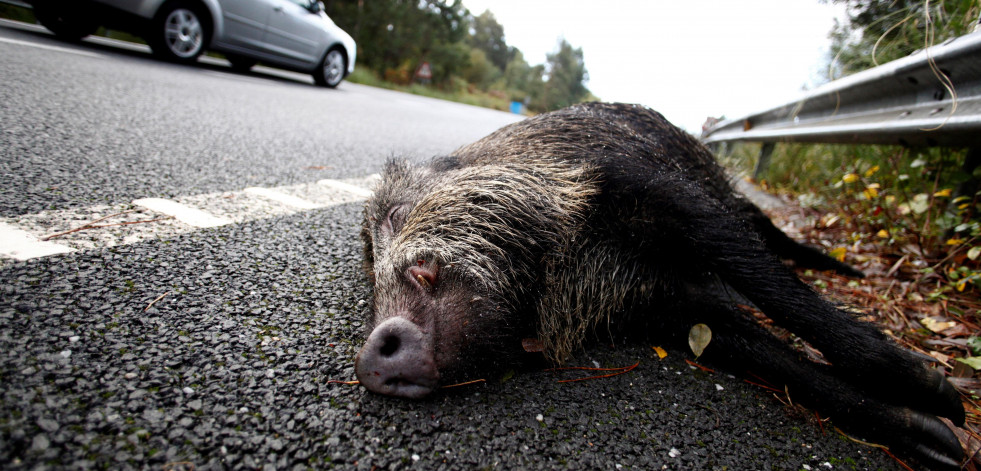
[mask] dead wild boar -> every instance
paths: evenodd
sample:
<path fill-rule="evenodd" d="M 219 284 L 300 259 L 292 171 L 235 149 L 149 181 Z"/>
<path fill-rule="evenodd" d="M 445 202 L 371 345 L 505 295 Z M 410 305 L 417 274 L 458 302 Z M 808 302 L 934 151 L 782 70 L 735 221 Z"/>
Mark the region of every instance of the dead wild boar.
<path fill-rule="evenodd" d="M 632 105 L 591 103 L 540 115 L 505 127 L 476 142 L 421 166 L 389 161 L 378 189 L 366 205 L 362 232 L 366 270 L 374 288 L 368 337 L 356 360 L 356 373 L 363 386 L 379 394 L 418 398 L 468 371 L 486 372 L 520 358 L 522 338 L 539 339 L 549 360 L 560 364 L 597 330 L 644 331 L 661 342 L 684 342 L 693 324 L 707 324 L 714 335 L 704 354 L 708 361 L 750 372 L 789 390 L 794 400 L 811 407 L 852 433 L 902 449 L 932 467 L 957 467 L 963 454 L 956 438 L 937 416 L 962 424 L 965 416 L 958 394 L 945 378 L 869 324 L 857 320 L 810 290 L 782 261 L 859 276 L 860 272 L 784 235 L 757 207 L 733 191 L 725 175 L 706 148 L 652 110 Z M 814 363 L 766 331 L 736 303 L 749 301 L 777 324 L 819 349 L 829 364 Z"/>

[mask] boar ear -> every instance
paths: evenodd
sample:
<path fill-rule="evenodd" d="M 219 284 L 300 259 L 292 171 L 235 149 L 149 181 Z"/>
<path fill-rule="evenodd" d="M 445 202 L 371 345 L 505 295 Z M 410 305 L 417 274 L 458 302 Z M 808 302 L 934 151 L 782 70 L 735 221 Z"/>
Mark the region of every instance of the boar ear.
<path fill-rule="evenodd" d="M 376 224 L 372 221 L 373 217 L 369 213 L 368 209 L 365 208 L 360 235 L 363 243 L 363 267 L 366 273 L 371 279 L 373 272 L 374 259 L 373 226 Z"/>
<path fill-rule="evenodd" d="M 382 172 L 382 181 L 389 182 L 396 179 L 403 178 L 409 173 L 410 165 L 405 159 L 388 158 Z"/>
<path fill-rule="evenodd" d="M 463 167 L 463 165 L 458 156 L 450 155 L 452 156 L 446 156 L 434 158 L 431 162 L 429 167 L 436 172 L 444 172 L 459 169 Z"/>

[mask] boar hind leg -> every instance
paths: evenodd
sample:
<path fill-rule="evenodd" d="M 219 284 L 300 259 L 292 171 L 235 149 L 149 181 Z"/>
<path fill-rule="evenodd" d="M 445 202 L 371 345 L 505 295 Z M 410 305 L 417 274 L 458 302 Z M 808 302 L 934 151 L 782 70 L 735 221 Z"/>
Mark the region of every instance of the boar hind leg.
<path fill-rule="evenodd" d="M 636 212 L 618 232 L 642 237 L 651 263 L 667 263 L 696 277 L 710 274 L 749 300 L 778 325 L 807 341 L 823 353 L 835 375 L 859 387 L 869 398 L 909 407 L 949 418 L 957 424 L 963 423 L 964 411 L 957 392 L 940 373 L 932 370 L 910 352 L 900 348 L 871 324 L 858 321 L 822 298 L 797 278 L 764 244 L 750 222 L 741 218 L 709 195 L 697 184 L 674 175 L 648 175 L 641 192 L 636 186 L 642 169 L 621 167 L 606 174 L 611 208 L 623 208 L 635 203 L 628 210 Z M 618 195 L 610 193 L 614 188 L 625 188 L 632 193 Z"/>
<path fill-rule="evenodd" d="M 761 378 L 775 387 L 788 393 L 791 400 L 818 411 L 847 432 L 901 450 L 932 468 L 943 469 L 959 467 L 963 454 L 958 441 L 950 429 L 932 414 L 920 412 L 906 405 L 868 398 L 862 389 L 836 376 L 834 368 L 810 361 L 762 328 L 742 310 L 721 301 L 712 302 L 709 296 L 702 295 L 699 301 L 685 303 L 677 325 L 672 326 L 679 340 L 684 341 L 691 326 L 697 323 L 704 323 L 712 329 L 712 339 L 704 353 L 704 357 L 713 364 L 720 364 L 733 372 Z"/>
<path fill-rule="evenodd" d="M 822 298 L 802 282 L 773 255 L 757 250 L 757 245 L 724 230 L 708 234 L 711 263 L 722 280 L 762 310 L 765 315 L 818 348 L 830 362 L 835 374 L 861 386 L 871 397 L 913 407 L 922 407 L 929 412 L 947 417 L 959 425 L 964 419 L 964 411 L 956 391 L 939 372 L 929 369 L 922 360 L 895 344 L 872 324 L 859 321 Z"/>
<path fill-rule="evenodd" d="M 775 226 L 771 220 L 757 207 L 751 203 L 745 201 L 745 205 L 741 210 L 746 213 L 753 223 L 754 228 L 762 235 L 768 248 L 774 252 L 777 256 L 783 259 L 792 260 L 797 267 L 814 269 L 823 271 L 830 270 L 843 275 L 860 278 L 864 278 L 864 273 L 857 269 L 828 255 L 822 251 L 796 241 Z"/>

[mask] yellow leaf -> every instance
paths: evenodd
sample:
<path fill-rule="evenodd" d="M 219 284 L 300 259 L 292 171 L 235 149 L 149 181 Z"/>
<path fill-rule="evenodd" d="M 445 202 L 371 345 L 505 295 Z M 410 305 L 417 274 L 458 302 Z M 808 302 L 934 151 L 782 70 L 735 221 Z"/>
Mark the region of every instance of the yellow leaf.
<path fill-rule="evenodd" d="M 863 193 L 867 199 L 872 199 L 878 197 L 878 194 L 877 185 L 874 186 L 870 185 L 863 192 Z"/>
<path fill-rule="evenodd" d="M 966 280 L 963 280 L 959 282 L 956 287 L 959 292 L 963 292 L 965 290 L 966 286 Z"/>
<path fill-rule="evenodd" d="M 833 258 L 837 259 L 839 261 L 844 261 L 847 250 L 845 247 L 839 247 L 830 251 L 829 255 Z"/>
<path fill-rule="evenodd" d="M 870 177 L 876 173 L 880 170 L 880 166 L 876 165 L 870 168 L 864 173 L 865 177 Z"/>
<path fill-rule="evenodd" d="M 697 358 L 701 355 L 710 342 L 712 334 L 710 328 L 704 324 L 696 324 L 691 329 L 689 333 L 689 346 Z"/>
<path fill-rule="evenodd" d="M 920 323 L 930 330 L 936 333 L 940 333 L 947 329 L 954 327 L 958 324 L 952 321 L 939 321 L 933 318 L 923 318 L 925 319 L 920 319 Z"/>
<path fill-rule="evenodd" d="M 651 347 L 657 354 L 660 360 L 667 356 L 667 352 L 662 348 L 658 346 Z"/>
<path fill-rule="evenodd" d="M 858 174 L 850 173 L 848 174 L 847 174 L 842 177 L 842 181 L 846 183 L 852 183 L 858 181 L 860 177 Z"/>
<path fill-rule="evenodd" d="M 877 237 L 882 238 L 889 238 L 889 232 L 883 229 L 877 233 Z"/>
<path fill-rule="evenodd" d="M 944 189 L 942 190 L 934 193 L 935 198 L 936 197 L 950 197 L 953 190 L 949 189 Z"/>
<path fill-rule="evenodd" d="M 946 245 L 959 245 L 965 242 L 965 240 L 963 239 L 953 238 L 947 240 Z"/>

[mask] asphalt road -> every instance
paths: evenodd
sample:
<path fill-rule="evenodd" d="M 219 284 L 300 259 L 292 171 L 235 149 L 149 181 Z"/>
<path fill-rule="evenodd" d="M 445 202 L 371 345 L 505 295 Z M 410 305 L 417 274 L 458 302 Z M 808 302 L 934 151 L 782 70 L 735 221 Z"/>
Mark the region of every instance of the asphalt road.
<path fill-rule="evenodd" d="M 809 415 L 779 402 L 771 393 L 723 373 L 709 373 L 688 366 L 681 351 L 659 360 L 649 345 L 594 346 L 572 364 L 622 366 L 640 362 L 633 372 L 601 380 L 559 384 L 569 373 L 532 370 L 450 390 L 423 401 L 396 400 L 365 393 L 360 387 L 327 382 L 353 379 L 352 360 L 359 346 L 368 285 L 360 272 L 359 203 L 339 201 L 312 209 L 279 209 L 211 228 L 137 224 L 150 237 L 67 241 L 74 252 L 20 261 L 7 258 L 0 267 L 0 467 L 7 469 L 324 469 L 783 469 L 900 469 L 881 451 L 851 442 Z M 316 89 L 304 76 L 266 71 L 240 76 L 219 65 L 178 66 L 156 62 L 143 51 L 97 41 L 76 45 L 58 42 L 36 28 L 0 23 L 0 215 L 8 225 L 71 213 L 96 215 L 147 197 L 192 200 L 195 195 L 240 195 L 245 187 L 312 188 L 324 180 L 347 181 L 377 172 L 390 155 L 420 158 L 449 151 L 516 118 L 510 115 L 345 83 L 336 90 Z"/>

